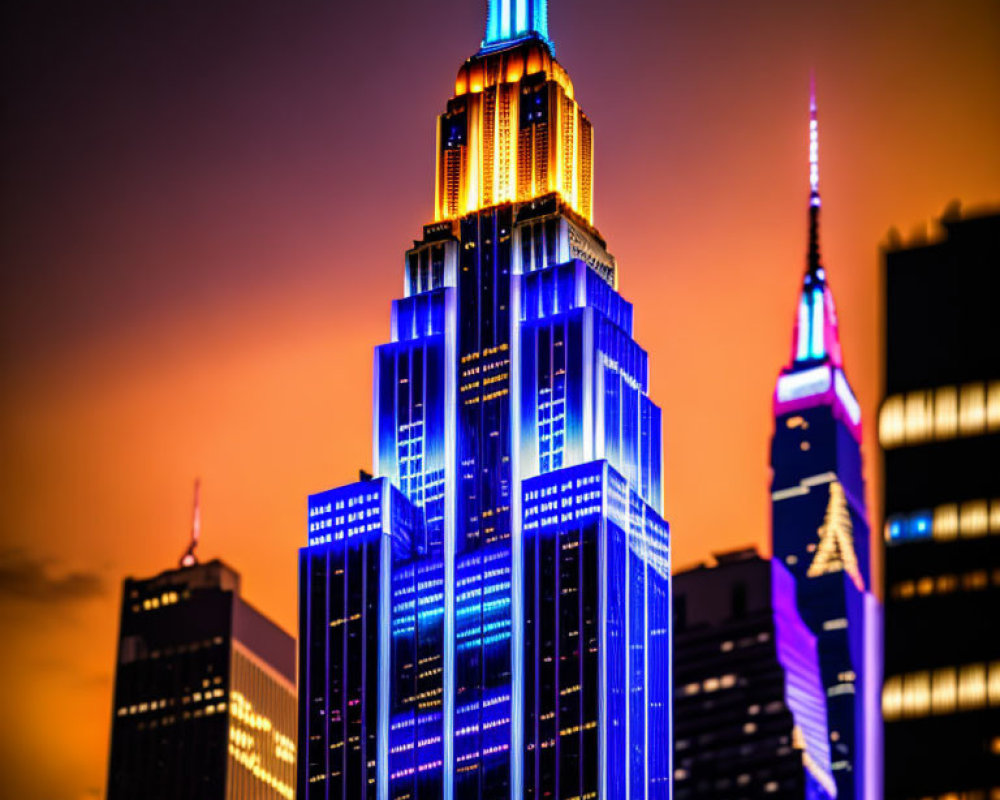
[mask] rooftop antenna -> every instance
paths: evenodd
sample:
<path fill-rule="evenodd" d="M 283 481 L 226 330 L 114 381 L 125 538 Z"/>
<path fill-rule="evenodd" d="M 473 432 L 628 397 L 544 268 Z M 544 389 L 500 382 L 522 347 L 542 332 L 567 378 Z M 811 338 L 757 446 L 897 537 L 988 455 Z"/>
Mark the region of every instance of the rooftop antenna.
<path fill-rule="evenodd" d="M 815 78 L 815 72 L 811 70 L 810 77 L 810 125 L 809 129 L 810 139 L 809 153 L 810 171 L 810 205 L 816 207 L 820 206 L 819 181 L 819 156 L 818 123 Z"/>
<path fill-rule="evenodd" d="M 180 561 L 181 568 L 192 567 L 198 563 L 195 551 L 200 539 L 201 522 L 200 511 L 200 479 L 196 479 L 194 486 L 194 497 L 193 512 L 191 532 L 191 539 L 187 549 Z"/>

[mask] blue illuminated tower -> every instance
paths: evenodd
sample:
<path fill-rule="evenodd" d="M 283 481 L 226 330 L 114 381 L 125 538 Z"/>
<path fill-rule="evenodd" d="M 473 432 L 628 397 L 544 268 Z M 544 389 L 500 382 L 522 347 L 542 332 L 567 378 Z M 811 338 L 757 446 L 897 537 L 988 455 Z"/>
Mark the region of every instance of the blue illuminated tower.
<path fill-rule="evenodd" d="M 545 0 L 492 0 L 483 48 L 460 68 L 453 97 L 438 120 L 434 220 L 405 256 L 404 297 L 392 302 L 391 341 L 377 348 L 374 361 L 373 479 L 309 497 L 309 540 L 300 557 L 300 800 L 367 797 L 423 800 L 497 798 L 669 798 L 671 773 L 671 648 L 669 532 L 662 516 L 662 413 L 649 397 L 648 355 L 632 338 L 632 306 L 617 293 L 617 264 L 592 222 L 593 134 L 568 75 L 553 57 Z"/>
<path fill-rule="evenodd" d="M 834 302 L 821 261 L 819 245 L 818 131 L 815 98 L 813 94 L 810 119 L 810 167 L 809 246 L 790 363 L 779 375 L 774 400 L 775 428 L 771 453 L 772 479 L 772 554 L 787 566 L 796 580 L 798 606 L 803 619 L 817 639 L 821 676 L 826 697 L 832 767 L 839 800 L 880 796 L 880 721 L 878 707 L 880 649 L 878 604 L 871 591 L 869 528 L 862 466 L 860 408 L 844 372 Z"/>

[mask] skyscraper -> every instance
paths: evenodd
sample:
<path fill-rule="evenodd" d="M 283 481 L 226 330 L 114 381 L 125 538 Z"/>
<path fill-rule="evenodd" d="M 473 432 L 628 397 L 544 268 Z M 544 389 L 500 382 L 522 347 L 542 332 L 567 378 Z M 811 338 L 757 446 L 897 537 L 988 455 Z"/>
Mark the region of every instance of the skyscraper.
<path fill-rule="evenodd" d="M 147 579 L 125 579 L 123 590 L 108 788 L 108 800 L 156 800 L 293 798 L 295 776 L 295 641 L 240 597 L 240 575 L 218 560 L 198 564 L 189 550 L 182 566 Z"/>
<path fill-rule="evenodd" d="M 756 798 L 831 800 L 836 790 L 831 770 L 825 695 L 820 676 L 816 640 L 797 611 L 795 581 L 779 561 L 762 559 L 754 549 L 718 554 L 715 562 L 678 573 L 674 576 L 675 713 L 675 798 L 749 800 Z"/>
<path fill-rule="evenodd" d="M 491 0 L 483 47 L 459 69 L 454 96 L 438 119 L 434 220 L 405 256 L 405 296 L 392 305 L 391 341 L 375 350 L 373 480 L 310 497 L 308 545 L 301 551 L 301 688 L 299 797 L 429 798 L 669 798 L 671 772 L 669 535 L 662 514 L 661 412 L 648 397 L 648 357 L 632 338 L 632 306 L 617 293 L 617 265 L 592 222 L 593 133 L 548 38 L 545 0 Z"/>
<path fill-rule="evenodd" d="M 1000 402 L 1000 275 L 1000 215 L 948 215 L 943 221 L 943 234 L 938 240 L 891 248 L 885 255 L 885 384 L 887 395 L 880 412 L 879 435 L 884 452 L 886 678 L 883 693 L 886 759 L 886 799 L 957 798 L 992 800 L 1000 796 Z"/>
<path fill-rule="evenodd" d="M 775 429 L 771 449 L 772 483 L 772 554 L 790 570 L 797 584 L 798 609 L 818 642 L 820 665 L 826 698 L 832 766 L 840 799 L 878 797 L 878 605 L 871 591 L 869 530 L 861 454 L 861 411 L 844 371 L 834 300 L 820 256 L 819 237 L 820 198 L 818 160 L 818 126 L 814 93 L 810 111 L 810 167 L 809 244 L 790 361 L 778 378 L 774 400 Z"/>

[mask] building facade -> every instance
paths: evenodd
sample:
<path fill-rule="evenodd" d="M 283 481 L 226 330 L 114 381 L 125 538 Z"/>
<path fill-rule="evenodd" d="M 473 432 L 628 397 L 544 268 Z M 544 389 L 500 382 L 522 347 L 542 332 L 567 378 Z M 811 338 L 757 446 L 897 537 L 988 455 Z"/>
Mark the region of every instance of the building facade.
<path fill-rule="evenodd" d="M 831 766 L 826 713 L 826 699 L 819 668 L 816 640 L 797 611 L 795 581 L 781 562 L 763 559 L 753 549 L 716 555 L 716 563 L 677 573 L 674 578 L 674 625 L 675 795 L 677 799 L 755 800 L 761 798 L 832 800 L 836 792 Z"/>
<path fill-rule="evenodd" d="M 1000 293 L 1000 214 L 961 218 L 956 212 L 943 219 L 943 236 L 937 241 L 890 249 L 885 256 L 885 398 L 880 413 L 879 438 L 884 451 L 886 677 L 883 692 L 886 758 L 886 798 L 992 800 L 1000 796 L 1000 412 L 1000 319 L 995 302 Z"/>
<path fill-rule="evenodd" d="M 779 376 L 774 397 L 775 429 L 771 445 L 772 552 L 795 577 L 799 610 L 818 642 L 820 666 L 826 695 L 832 768 L 840 798 L 879 798 L 880 742 L 878 711 L 879 663 L 879 607 L 871 588 L 869 527 L 861 455 L 861 411 L 844 371 L 834 300 L 820 256 L 819 240 L 818 131 L 815 101 L 813 97 L 810 124 L 810 165 L 809 246 L 790 360 Z"/>
<path fill-rule="evenodd" d="M 459 71 L 454 95 L 438 120 L 434 218 L 404 259 L 405 296 L 392 304 L 391 341 L 375 349 L 373 480 L 310 497 L 309 542 L 301 553 L 301 717 L 300 800 L 316 797 L 429 798 L 666 798 L 671 790 L 669 533 L 662 515 L 661 412 L 649 397 L 647 355 L 632 338 L 632 306 L 617 293 L 617 265 L 592 222 L 593 133 L 566 72 L 554 58 L 544 0 L 493 0 L 482 47 Z"/>
<path fill-rule="evenodd" d="M 108 800 L 187 800 L 194 798 L 229 800 L 293 798 L 295 765 L 296 670 L 294 640 L 240 597 L 240 575 L 218 560 L 199 564 L 192 559 L 189 565 L 146 579 L 128 579 L 124 582 L 115 688 L 108 790 Z"/>

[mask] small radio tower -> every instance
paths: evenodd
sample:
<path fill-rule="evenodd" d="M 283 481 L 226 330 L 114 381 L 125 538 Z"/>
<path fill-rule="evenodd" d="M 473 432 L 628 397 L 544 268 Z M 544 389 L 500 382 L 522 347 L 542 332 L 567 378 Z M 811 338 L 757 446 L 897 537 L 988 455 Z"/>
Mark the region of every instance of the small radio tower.
<path fill-rule="evenodd" d="M 194 486 L 194 501 L 190 543 L 180 561 L 180 567 L 190 567 L 196 565 L 198 562 L 195 552 L 197 546 L 199 542 L 201 525 L 200 512 L 200 479 L 196 479 Z"/>

